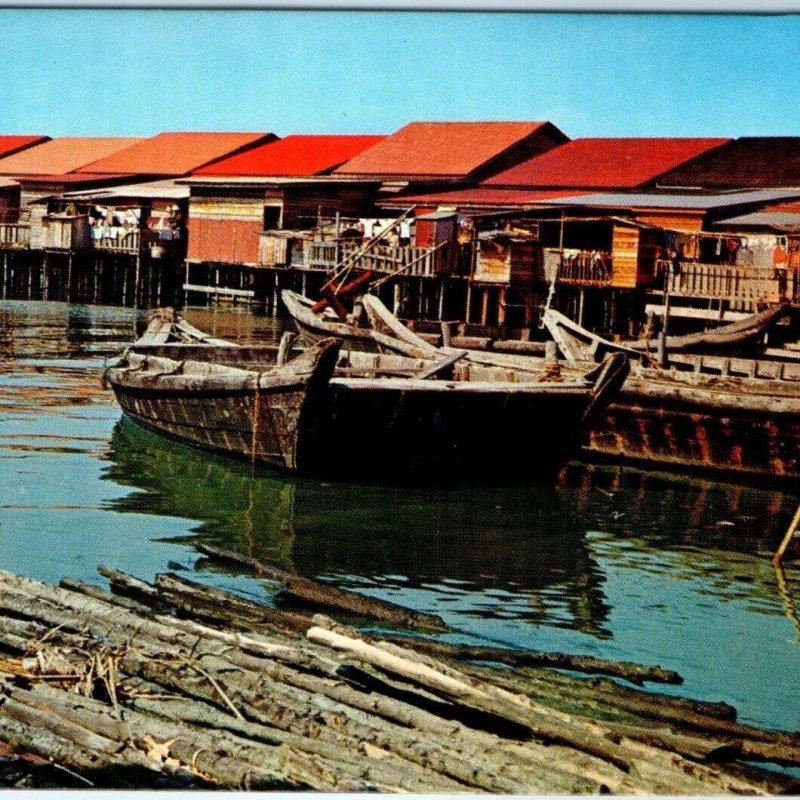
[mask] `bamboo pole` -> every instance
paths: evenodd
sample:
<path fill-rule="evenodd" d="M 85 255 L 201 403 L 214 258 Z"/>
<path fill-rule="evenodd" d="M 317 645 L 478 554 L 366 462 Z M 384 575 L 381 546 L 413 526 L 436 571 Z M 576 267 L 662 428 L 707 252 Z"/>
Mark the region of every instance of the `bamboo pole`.
<path fill-rule="evenodd" d="M 785 553 L 800 524 L 800 504 L 798 507 L 785 535 L 773 557 L 773 563 L 776 567 L 780 567 Z"/>

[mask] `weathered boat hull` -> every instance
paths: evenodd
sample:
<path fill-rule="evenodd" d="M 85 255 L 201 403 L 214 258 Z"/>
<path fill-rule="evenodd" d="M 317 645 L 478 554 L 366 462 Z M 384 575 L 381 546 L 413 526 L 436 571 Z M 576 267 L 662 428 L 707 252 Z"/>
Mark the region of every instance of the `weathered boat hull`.
<path fill-rule="evenodd" d="M 501 391 L 477 391 L 472 387 L 444 381 L 373 380 L 333 378 L 329 385 L 329 399 L 320 432 L 318 451 L 322 468 L 342 467 L 365 476 L 376 475 L 493 479 L 551 480 L 579 449 L 583 416 L 588 405 L 586 387 L 573 384 L 540 386 L 538 392 L 529 385 L 520 385 L 518 392 L 507 386 Z"/>
<path fill-rule="evenodd" d="M 601 358 L 608 352 L 624 352 L 632 359 L 640 359 L 646 363 L 654 359 L 656 342 L 629 341 L 625 343 L 613 342 L 589 331 L 554 309 L 545 309 L 543 323 L 566 357 L 572 360 L 592 360 Z M 667 352 L 687 352 L 698 353 L 722 351 L 728 353 L 761 339 L 771 325 L 788 312 L 789 305 L 780 304 L 741 320 L 701 333 L 668 337 L 665 344 Z"/>
<path fill-rule="evenodd" d="M 338 356 L 339 341 L 327 340 L 285 366 L 262 372 L 210 365 L 204 362 L 176 361 L 150 356 L 130 355 L 127 361 L 106 371 L 106 379 L 113 389 L 123 411 L 140 425 L 189 444 L 292 471 L 302 470 L 308 458 L 306 443 L 317 425 L 327 386 Z"/>
<path fill-rule="evenodd" d="M 709 471 L 753 478 L 800 479 L 800 383 L 794 388 L 778 381 L 736 379 L 725 381 L 708 379 L 703 383 L 675 377 L 659 380 L 631 375 L 617 396 L 588 431 L 584 446 L 585 451 L 592 454 L 673 468 Z"/>
<path fill-rule="evenodd" d="M 134 343 L 126 358 L 159 359 L 173 365 L 188 357 L 209 371 L 225 371 L 246 381 L 242 387 L 232 387 L 229 380 L 221 394 L 207 379 L 192 386 L 171 386 L 169 375 L 149 382 L 135 376 L 116 381 L 115 391 L 128 415 L 144 426 L 192 443 L 288 468 L 365 477 L 501 477 L 510 473 L 525 479 L 551 479 L 578 449 L 581 433 L 590 416 L 605 406 L 627 376 L 628 361 L 618 353 L 588 375 L 574 369 L 571 380 L 554 380 L 537 360 L 522 371 L 471 363 L 460 364 L 464 351 L 440 351 L 428 346 L 428 358 L 346 351 L 322 390 L 314 393 L 313 414 L 301 410 L 309 405 L 308 396 L 265 385 L 256 393 L 256 375 L 271 374 L 271 361 L 281 356 L 272 348 L 153 341 Z M 259 410 L 259 401 L 271 412 L 269 422 Z M 108 371 L 112 385 L 119 366 Z M 166 397 L 167 386 L 176 389 Z"/>

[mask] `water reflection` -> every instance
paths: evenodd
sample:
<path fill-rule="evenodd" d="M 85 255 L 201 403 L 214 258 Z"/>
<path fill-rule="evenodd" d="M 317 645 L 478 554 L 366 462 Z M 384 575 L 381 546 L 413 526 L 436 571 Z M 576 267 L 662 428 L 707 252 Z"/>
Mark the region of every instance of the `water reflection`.
<path fill-rule="evenodd" d="M 118 352 L 134 338 L 138 325 L 145 315 L 132 309 L 76 305 L 53 302 L 1 301 L 0 306 L 0 358 L 30 358 L 45 355 L 49 358 L 75 358 L 90 354 L 110 355 Z"/>
<path fill-rule="evenodd" d="M 609 635 L 603 626 L 608 610 L 602 600 L 602 577 L 589 556 L 572 491 L 493 487 L 426 490 L 355 484 L 322 483 L 259 471 L 252 473 L 249 467 L 164 440 L 123 419 L 114 428 L 106 478 L 144 491 L 114 500 L 115 510 L 183 516 L 201 520 L 197 537 L 305 574 L 326 577 L 369 591 L 435 593 L 439 602 L 459 603 L 463 615 L 499 614 L 511 618 L 565 625 L 598 636 Z M 503 607 L 494 608 L 499 597 Z"/>

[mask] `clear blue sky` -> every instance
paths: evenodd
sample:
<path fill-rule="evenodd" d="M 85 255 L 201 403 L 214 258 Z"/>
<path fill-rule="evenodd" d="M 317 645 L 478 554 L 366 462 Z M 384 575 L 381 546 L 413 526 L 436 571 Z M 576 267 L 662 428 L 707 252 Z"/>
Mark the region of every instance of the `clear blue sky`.
<path fill-rule="evenodd" d="M 390 133 L 412 120 L 550 120 L 570 136 L 645 135 L 800 135 L 800 16 L 754 16 L 363 11 L 0 9 L 3 55 L 0 70 L 0 133 L 38 133 L 50 135 L 150 135 L 163 130 L 239 130 L 290 133 Z"/>

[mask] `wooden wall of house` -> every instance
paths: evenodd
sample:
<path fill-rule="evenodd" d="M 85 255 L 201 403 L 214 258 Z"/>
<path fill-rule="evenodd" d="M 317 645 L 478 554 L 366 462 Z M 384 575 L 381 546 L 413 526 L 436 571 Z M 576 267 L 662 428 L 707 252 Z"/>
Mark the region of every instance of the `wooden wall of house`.
<path fill-rule="evenodd" d="M 0 190 L 0 222 L 11 223 L 17 222 L 19 218 L 20 198 L 20 190 L 19 186 L 9 186 Z"/>
<path fill-rule="evenodd" d="M 337 213 L 342 217 L 359 217 L 372 215 L 373 207 L 371 195 L 365 188 L 335 185 L 321 185 L 291 187 L 267 192 L 267 199 L 282 198 L 283 210 L 283 228 L 289 230 L 302 230 L 316 227 L 320 219 L 325 223 L 330 223 L 335 218 Z"/>
<path fill-rule="evenodd" d="M 478 252 L 473 280 L 480 282 L 493 282 L 507 285 L 511 278 L 511 266 L 510 249 L 507 241 L 486 240 L 478 242 Z"/>
<path fill-rule="evenodd" d="M 661 257 L 664 237 L 662 231 L 655 229 L 641 229 L 640 234 L 637 273 L 637 285 L 650 285 L 656 277 L 657 271 L 656 261 Z"/>
<path fill-rule="evenodd" d="M 541 271 L 542 257 L 542 250 L 533 242 L 520 242 L 511 242 L 511 284 L 530 286 L 538 275 L 544 277 Z"/>
<path fill-rule="evenodd" d="M 259 241 L 264 222 L 264 201 L 261 197 L 243 198 L 197 197 L 192 196 L 189 207 L 187 260 L 254 265 L 259 263 Z"/>
<path fill-rule="evenodd" d="M 704 215 L 703 213 L 668 213 L 650 212 L 636 214 L 636 220 L 645 225 L 651 225 L 669 230 L 692 232 L 702 230 Z"/>
<path fill-rule="evenodd" d="M 510 286 L 531 287 L 537 278 L 543 278 L 542 251 L 535 242 L 506 240 L 485 240 L 479 242 L 479 250 L 474 277 L 476 281 L 500 283 Z"/>
<path fill-rule="evenodd" d="M 614 225 L 612 237 L 612 254 L 613 264 L 611 286 L 618 288 L 635 288 L 637 284 L 640 235 L 640 230 L 635 227 L 619 225 Z"/>

